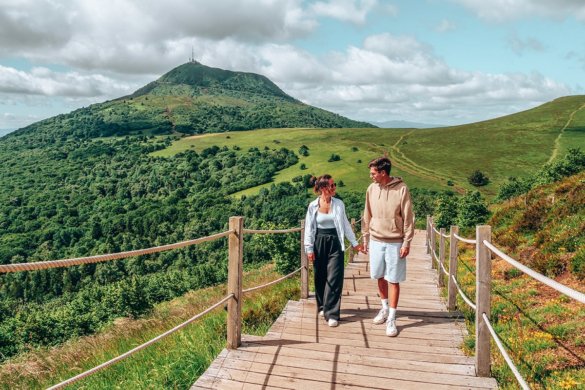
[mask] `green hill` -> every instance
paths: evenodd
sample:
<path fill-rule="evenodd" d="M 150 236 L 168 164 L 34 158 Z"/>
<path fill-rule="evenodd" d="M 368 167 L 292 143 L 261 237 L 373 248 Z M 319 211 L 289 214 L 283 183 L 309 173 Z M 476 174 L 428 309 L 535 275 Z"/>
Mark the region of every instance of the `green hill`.
<path fill-rule="evenodd" d="M 574 300 L 534 280 L 498 257 L 494 257 L 492 263 L 492 283 L 491 320 L 498 335 L 503 340 L 510 355 L 522 374 L 533 388 L 551 389 L 580 388 L 579 384 L 585 383 L 585 307 Z M 499 204 L 492 205 L 494 214 L 485 224 L 492 226 L 492 242 L 504 252 L 525 265 L 578 291 L 585 292 L 585 171 L 553 183 L 535 187 L 527 193 Z M 475 286 L 475 253 L 473 247 L 463 246 L 460 254 L 459 281 L 468 295 L 473 297 Z M 492 374 L 497 380 L 501 388 L 517 388 L 517 382 L 496 348 L 492 347 Z M 473 318 L 474 312 L 462 302 L 461 307 L 466 318 Z M 469 326 L 470 335 L 465 344 L 473 345 L 473 326 Z M 463 235 L 469 237 L 474 236 L 471 230 Z"/>
<path fill-rule="evenodd" d="M 348 187 L 357 191 L 364 191 L 369 182 L 367 164 L 369 160 L 387 152 L 395 167 L 393 173 L 404 177 L 411 186 L 420 188 L 452 190 L 460 192 L 474 188 L 468 181 L 469 176 L 475 169 L 484 172 L 490 179 L 490 184 L 479 188 L 488 198 L 495 196 L 500 185 L 511 176 L 522 177 L 534 172 L 551 159 L 564 154 L 570 148 L 585 148 L 585 96 L 570 96 L 555 100 L 530 110 L 486 121 L 466 125 L 428 129 L 288 129 L 270 129 L 224 134 L 210 134 L 184 138 L 173 143 L 170 147 L 154 154 L 158 156 L 168 156 L 186 150 L 200 151 L 213 145 L 240 148 L 243 152 L 252 147 L 272 149 L 283 146 L 296 151 L 304 144 L 310 148 L 309 156 L 299 156 L 299 163 L 280 172 L 275 178 L 276 182 L 291 180 L 299 175 L 310 173 L 319 174 L 327 172 L 342 180 Z M 261 187 L 255 187 L 239 193 L 247 195 L 258 192 Z M 335 162 L 327 162 L 332 153 L 342 158 Z M 305 164 L 306 170 L 300 169 L 301 164 Z"/>
<path fill-rule="evenodd" d="M 174 69 L 130 95 L 94 105 L 41 121 L 15 132 L 13 136 L 31 134 L 48 142 L 66 138 L 87 138 L 143 134 L 145 135 L 179 133 L 193 134 L 234 130 L 247 130 L 261 128 L 303 127 L 333 128 L 346 127 L 374 127 L 368 123 L 354 121 L 341 116 L 303 103 L 289 96 L 268 79 L 258 74 L 230 71 L 205 66 L 196 62 L 189 62 Z"/>

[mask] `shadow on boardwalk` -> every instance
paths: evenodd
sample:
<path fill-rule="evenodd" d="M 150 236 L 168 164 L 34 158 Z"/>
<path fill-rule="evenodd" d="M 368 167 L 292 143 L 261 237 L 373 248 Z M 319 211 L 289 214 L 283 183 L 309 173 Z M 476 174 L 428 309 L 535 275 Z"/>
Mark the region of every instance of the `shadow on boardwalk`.
<path fill-rule="evenodd" d="M 205 373 L 197 381 L 191 389 L 213 388 L 218 389 L 262 389 L 277 388 L 318 390 L 323 389 L 407 389 L 497 388 L 494 378 L 476 378 L 472 358 L 464 355 L 460 348 L 465 330 L 461 314 L 447 312 L 436 287 L 436 274 L 430 267 L 430 258 L 425 252 L 423 231 L 417 231 L 408 261 L 407 282 L 401 284 L 401 294 L 397 316 L 398 338 L 385 337 L 385 325 L 372 325 L 372 319 L 380 308 L 376 282 L 370 279 L 366 256 L 361 255 L 346 268 L 340 326 L 332 329 L 318 316 L 314 299 L 291 301 L 264 337 L 244 335 L 241 348 L 235 350 L 223 350 Z"/>

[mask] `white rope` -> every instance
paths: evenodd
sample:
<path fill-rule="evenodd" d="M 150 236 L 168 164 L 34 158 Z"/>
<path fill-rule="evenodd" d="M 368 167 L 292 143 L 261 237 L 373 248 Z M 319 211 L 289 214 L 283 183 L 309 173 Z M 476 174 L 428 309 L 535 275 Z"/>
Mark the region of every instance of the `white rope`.
<path fill-rule="evenodd" d="M 530 388 L 521 375 L 511 359 L 508 354 L 504 348 L 502 343 L 498 336 L 492 327 L 488 318 L 486 314 L 482 313 L 483 319 L 488 329 L 506 362 L 516 378 L 522 389 L 526 390 L 530 390 Z"/>
<path fill-rule="evenodd" d="M 537 280 L 562 293 L 580 302 L 585 304 L 585 294 L 570 288 L 551 279 L 525 266 L 504 253 L 485 239 L 482 243 L 494 253 L 518 269 Z"/>
<path fill-rule="evenodd" d="M 147 254 L 155 253 L 197 244 L 204 242 L 213 240 L 227 236 L 235 231 L 233 229 L 228 231 L 201 238 L 165 245 L 143 249 L 109 254 L 78 258 L 60 260 L 0 265 L 0 273 L 4 273 L 64 267 L 115 260 Z"/>
<path fill-rule="evenodd" d="M 292 229 L 272 230 L 265 230 L 247 229 L 243 229 L 243 233 L 246 234 L 278 234 L 296 232 L 300 232 L 302 228 L 290 228 Z"/>
<path fill-rule="evenodd" d="M 436 234 L 440 235 L 441 234 L 439 230 L 437 230 L 433 225 L 432 227 L 433 231 L 437 233 Z"/>
<path fill-rule="evenodd" d="M 467 296 L 463 291 L 457 281 L 454 275 L 451 275 L 451 279 L 452 279 L 462 299 L 475 311 L 476 311 L 476 306 Z"/>
<path fill-rule="evenodd" d="M 450 234 L 443 234 L 441 233 L 440 235 L 445 238 L 450 239 Z"/>
<path fill-rule="evenodd" d="M 439 262 L 438 256 L 435 251 L 434 249 L 430 249 L 432 250 L 430 251 L 433 256 L 434 260 L 438 262 Z"/>
<path fill-rule="evenodd" d="M 460 236 L 454 233 L 454 237 L 463 242 L 471 244 L 476 244 L 477 241 L 474 239 L 467 239 Z"/>
<path fill-rule="evenodd" d="M 262 285 L 257 286 L 243 290 L 242 292 L 243 294 L 264 288 L 277 283 L 285 279 L 289 278 L 295 274 L 301 271 L 302 267 L 280 278 Z"/>
<path fill-rule="evenodd" d="M 438 261 L 439 264 L 441 268 L 443 273 L 445 274 L 443 275 L 449 276 L 449 273 L 444 266 L 442 262 Z"/>
<path fill-rule="evenodd" d="M 147 342 L 119 356 L 97 366 L 76 376 L 51 387 L 47 390 L 52 390 L 59 389 L 78 381 L 99 371 L 130 356 L 135 353 L 145 348 L 171 334 L 181 329 L 224 303 L 228 300 L 234 297 L 233 293 L 225 297 L 220 301 L 208 308 L 204 311 L 196 315 L 179 325 L 154 338 Z"/>

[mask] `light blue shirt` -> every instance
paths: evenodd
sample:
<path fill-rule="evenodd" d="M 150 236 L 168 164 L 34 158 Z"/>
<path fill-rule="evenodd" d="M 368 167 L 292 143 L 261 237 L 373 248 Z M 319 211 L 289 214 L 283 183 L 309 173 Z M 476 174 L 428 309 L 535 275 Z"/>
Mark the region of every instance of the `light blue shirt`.
<path fill-rule="evenodd" d="M 339 199 L 332 197 L 331 204 L 331 208 L 330 212 L 334 219 L 335 228 L 341 245 L 342 251 L 345 251 L 344 237 L 348 239 L 352 246 L 357 246 L 358 244 L 353 231 L 346 215 L 344 202 Z M 319 197 L 309 204 L 305 220 L 305 227 L 304 244 L 306 253 L 313 253 L 315 238 L 317 227 L 317 215 L 319 207 Z"/>

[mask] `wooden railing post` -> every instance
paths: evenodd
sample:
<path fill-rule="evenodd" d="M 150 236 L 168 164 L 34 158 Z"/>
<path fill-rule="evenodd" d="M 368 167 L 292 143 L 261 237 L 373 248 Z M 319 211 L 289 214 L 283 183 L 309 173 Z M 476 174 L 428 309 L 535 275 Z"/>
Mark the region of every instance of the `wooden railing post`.
<path fill-rule="evenodd" d="M 426 238 L 425 243 L 427 252 L 425 253 L 430 254 L 430 244 L 429 239 L 430 241 L 430 236 L 431 232 L 430 227 L 431 216 L 429 215 L 427 215 L 426 224 Z"/>
<path fill-rule="evenodd" d="M 456 303 L 457 289 L 453 278 L 457 279 L 458 257 L 458 249 L 457 245 L 458 241 L 454 234 L 459 234 L 459 230 L 458 226 L 450 226 L 450 243 L 449 266 L 448 295 L 448 310 L 452 311 L 456 310 Z"/>
<path fill-rule="evenodd" d="M 482 243 L 485 241 L 491 242 L 491 226 L 488 225 L 476 226 L 476 314 L 475 318 L 476 332 L 475 354 L 476 356 L 476 372 L 477 376 L 484 377 L 490 376 L 490 335 L 489 330 L 482 317 L 483 312 L 490 318 L 491 310 L 491 255 L 489 249 Z"/>
<path fill-rule="evenodd" d="M 235 231 L 229 235 L 228 242 L 229 251 L 228 270 L 228 294 L 234 294 L 234 297 L 228 301 L 227 330 L 227 349 L 237 349 L 241 344 L 241 329 L 242 295 L 243 243 L 243 217 L 230 217 L 229 222 L 229 229 Z"/>
<path fill-rule="evenodd" d="M 301 219 L 300 224 L 301 229 L 300 234 L 300 245 L 301 267 L 301 299 L 307 299 L 309 296 L 309 287 L 308 278 L 309 272 L 308 265 L 308 261 L 304 245 L 305 225 L 305 221 Z"/>
<path fill-rule="evenodd" d="M 431 216 L 430 221 L 431 224 L 430 229 L 430 245 L 431 255 L 432 265 L 432 269 L 434 269 L 437 267 L 434 256 L 436 246 L 435 242 L 435 237 L 436 235 L 433 226 L 432 227 L 433 222 L 433 218 Z"/>
<path fill-rule="evenodd" d="M 349 263 L 352 263 L 355 255 L 355 252 L 352 246 L 350 246 L 349 249 Z M 356 232 L 355 231 L 355 222 L 356 222 L 355 218 L 352 218 L 351 221 L 351 225 L 352 231 Z"/>
<path fill-rule="evenodd" d="M 441 266 L 445 267 L 444 266 L 445 262 L 445 228 L 440 228 L 440 232 L 439 253 L 439 263 L 440 263 L 438 267 L 438 286 L 440 287 L 444 287 L 445 285 L 445 280 L 443 271 Z"/>

